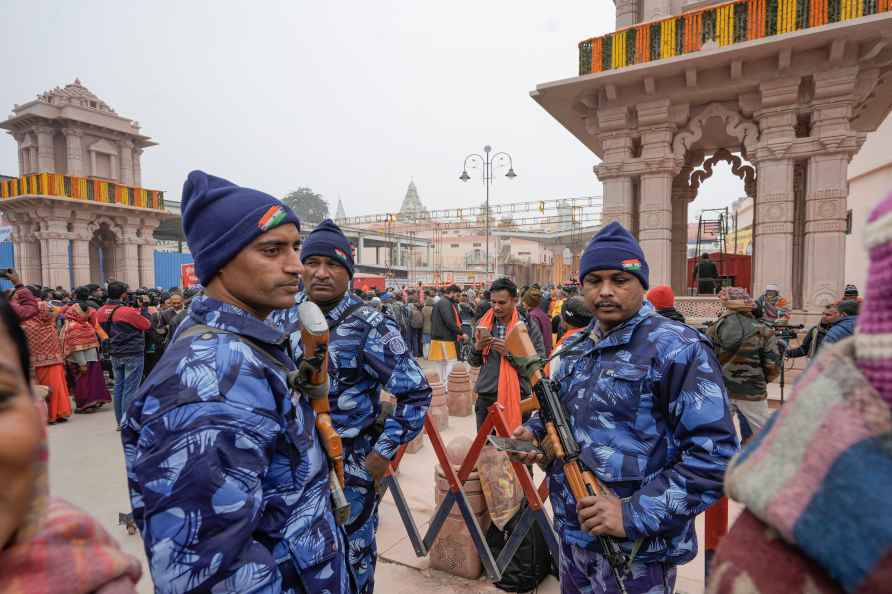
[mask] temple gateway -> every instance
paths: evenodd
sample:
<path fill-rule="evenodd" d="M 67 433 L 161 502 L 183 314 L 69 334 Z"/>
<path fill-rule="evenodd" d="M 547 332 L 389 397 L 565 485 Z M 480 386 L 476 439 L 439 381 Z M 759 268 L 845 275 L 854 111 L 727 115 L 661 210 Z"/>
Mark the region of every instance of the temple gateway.
<path fill-rule="evenodd" d="M 603 222 L 618 220 L 636 234 L 649 261 L 652 284 L 669 283 L 680 296 L 685 288 L 688 206 L 715 162 L 728 160 L 754 202 L 753 290 L 758 293 L 769 283 L 776 283 L 797 309 L 814 313 L 840 296 L 844 286 L 849 161 L 892 109 L 892 14 L 889 0 L 741 0 L 729 3 L 676 0 L 616 0 L 616 32 L 579 43 L 579 77 L 539 84 L 531 96 L 602 161 L 593 170 L 604 186 Z"/>

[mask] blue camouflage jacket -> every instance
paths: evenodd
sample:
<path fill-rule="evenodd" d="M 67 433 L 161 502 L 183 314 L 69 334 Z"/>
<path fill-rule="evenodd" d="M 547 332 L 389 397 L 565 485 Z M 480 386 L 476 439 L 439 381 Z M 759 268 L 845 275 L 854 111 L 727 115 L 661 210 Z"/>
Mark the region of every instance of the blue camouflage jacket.
<path fill-rule="evenodd" d="M 348 291 L 339 304 L 325 314 L 330 326 L 337 323 L 329 341 L 329 365 L 331 414 L 334 427 L 347 443 L 361 435 L 367 435 L 380 413 L 380 394 L 382 387 L 397 399 L 395 411 L 386 421 L 382 433 L 374 445 L 374 450 L 388 459 L 392 459 L 400 445 L 411 440 L 423 429 L 425 417 L 431 401 L 432 391 L 421 369 L 409 351 L 396 322 L 372 307 L 362 306 L 362 301 Z M 292 350 L 295 357 L 301 357 L 300 333 L 294 333 L 291 338 Z M 297 299 L 300 304 L 308 298 L 302 292 Z"/>
<path fill-rule="evenodd" d="M 583 335 L 582 341 L 563 354 L 555 379 L 559 384 L 560 396 L 582 450 L 580 461 L 621 498 L 626 538 L 621 544 L 628 553 L 638 538 L 646 538 L 636 559 L 645 562 L 667 561 L 676 565 L 694 559 L 697 548 L 694 519 L 722 495 L 724 473 L 728 462 L 738 448 L 720 368 L 706 337 L 686 325 L 660 316 L 647 301 L 636 315 L 596 342 L 596 319 Z M 574 500 L 558 464 L 553 464 L 550 471 L 550 492 L 556 527 L 564 539 L 580 547 L 597 550 L 594 539 L 579 528 Z M 539 416 L 534 416 L 526 424 L 540 439 L 545 432 Z"/>
<path fill-rule="evenodd" d="M 134 518 L 142 535 L 156 592 L 226 591 L 239 592 L 291 592 L 297 575 L 309 567 L 326 574 L 325 563 L 336 563 L 342 546 L 330 506 L 327 462 L 314 427 L 315 415 L 304 398 L 293 398 L 283 370 L 232 334 L 205 333 L 173 341 L 127 410 L 122 435 Z M 178 328 L 177 335 L 197 323 L 247 337 L 260 345 L 286 368 L 295 369 L 283 345 L 293 327 L 278 327 L 255 318 L 238 308 L 203 296 L 193 299 L 189 316 Z"/>

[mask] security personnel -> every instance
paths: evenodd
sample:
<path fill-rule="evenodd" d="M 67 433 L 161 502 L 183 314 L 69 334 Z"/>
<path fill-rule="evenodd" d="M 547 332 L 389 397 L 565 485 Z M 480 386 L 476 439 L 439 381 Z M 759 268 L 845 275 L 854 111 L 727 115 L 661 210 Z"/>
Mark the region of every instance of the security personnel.
<path fill-rule="evenodd" d="M 402 336 L 396 322 L 363 302 L 348 290 L 354 267 L 351 245 L 338 226 L 326 219 L 308 236 L 301 248 L 304 290 L 298 297 L 298 302 L 308 299 L 317 304 L 325 314 L 330 329 L 329 356 L 329 394 L 332 421 L 343 441 L 345 461 L 346 483 L 345 493 L 351 506 L 350 517 L 346 527 L 350 563 L 356 580 L 357 592 L 364 594 L 373 592 L 377 550 L 375 536 L 378 523 L 376 485 L 384 475 L 399 446 L 412 440 L 422 429 L 431 398 L 431 389 Z M 381 411 L 380 395 L 382 388 L 395 396 L 397 403 L 393 414 L 381 424 L 376 422 Z M 302 353 L 298 332 L 291 340 L 295 357 Z"/>
<path fill-rule="evenodd" d="M 293 327 L 277 325 L 269 314 L 277 310 L 293 309 L 302 270 L 299 258 L 300 223 L 293 211 L 274 197 L 194 170 L 183 187 L 183 226 L 205 294 L 192 300 L 189 313 L 123 416 L 122 433 L 133 517 L 141 533 L 156 593 L 227 592 L 273 592 L 286 594 L 345 593 L 351 591 L 345 546 L 330 505 L 328 463 L 314 425 L 315 413 L 306 398 L 292 393 L 287 376 L 297 368 L 285 349 Z"/>
<path fill-rule="evenodd" d="M 628 556 L 637 549 L 624 581 L 628 594 L 660 594 L 673 592 L 677 566 L 695 558 L 697 549 L 693 519 L 721 496 L 724 470 L 738 447 L 720 367 L 705 336 L 689 327 L 659 315 L 644 299 L 648 283 L 648 266 L 635 239 L 617 222 L 604 227 L 588 244 L 579 263 L 584 300 L 596 318 L 584 332 L 585 338 L 567 347 L 555 376 L 561 399 L 581 448 L 580 462 L 606 485 L 612 494 L 575 500 L 567 486 L 560 464 L 549 466 L 551 500 L 562 549 L 560 575 L 562 594 L 616 592 L 618 588 L 610 567 L 593 536 L 606 535 L 616 539 Z M 536 416 L 513 432 L 517 439 L 544 439 L 543 421 Z M 514 455 L 519 462 L 541 462 L 541 454 Z"/>

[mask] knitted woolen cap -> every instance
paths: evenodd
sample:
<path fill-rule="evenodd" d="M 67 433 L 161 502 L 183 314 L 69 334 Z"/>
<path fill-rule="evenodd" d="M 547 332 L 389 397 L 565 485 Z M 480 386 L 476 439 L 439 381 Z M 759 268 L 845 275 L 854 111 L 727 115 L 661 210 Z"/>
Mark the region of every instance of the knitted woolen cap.
<path fill-rule="evenodd" d="M 674 293 L 671 287 L 667 285 L 658 285 L 651 288 L 647 293 L 647 300 L 651 302 L 657 309 L 662 309 L 669 308 L 674 306 L 675 298 Z"/>
<path fill-rule="evenodd" d="M 869 266 L 864 301 L 858 319 L 855 335 L 855 351 L 857 365 L 874 388 L 886 402 L 892 405 L 892 193 L 874 208 L 867 220 L 864 233 L 866 247 L 869 253 Z"/>
<path fill-rule="evenodd" d="M 648 289 L 648 281 L 649 269 L 643 253 L 636 239 L 619 223 L 615 221 L 603 227 L 589 242 L 581 255 L 580 262 L 579 280 L 581 285 L 589 272 L 601 270 L 618 270 L 630 273 L 638 278 L 644 289 Z"/>

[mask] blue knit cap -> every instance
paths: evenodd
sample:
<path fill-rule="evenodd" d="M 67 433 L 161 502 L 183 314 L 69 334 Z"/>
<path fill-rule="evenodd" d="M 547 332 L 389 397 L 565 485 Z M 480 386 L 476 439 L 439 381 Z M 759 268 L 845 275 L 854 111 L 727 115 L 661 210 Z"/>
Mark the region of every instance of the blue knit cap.
<path fill-rule="evenodd" d="M 601 229 L 588 243 L 580 259 L 580 269 L 579 280 L 581 284 L 589 272 L 601 270 L 618 270 L 627 272 L 634 275 L 639 279 L 645 290 L 648 289 L 648 282 L 649 270 L 642 251 L 634 237 L 620 224 L 614 221 Z"/>
<path fill-rule="evenodd" d="M 302 263 L 312 256 L 324 256 L 330 258 L 347 269 L 350 277 L 354 275 L 354 263 L 351 244 L 340 228 L 330 219 L 326 219 L 317 226 L 302 243 L 300 258 Z"/>
<path fill-rule="evenodd" d="M 240 187 L 224 179 L 196 170 L 189 174 L 183 187 L 181 207 L 183 228 L 190 251 L 194 257 L 196 274 L 201 284 L 206 286 L 219 270 L 259 236 L 268 231 L 283 224 L 292 223 L 300 230 L 300 222 L 296 214 L 286 205 L 272 196 L 253 189 Z"/>

